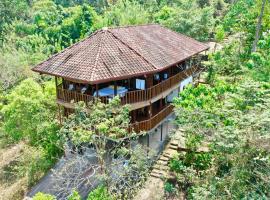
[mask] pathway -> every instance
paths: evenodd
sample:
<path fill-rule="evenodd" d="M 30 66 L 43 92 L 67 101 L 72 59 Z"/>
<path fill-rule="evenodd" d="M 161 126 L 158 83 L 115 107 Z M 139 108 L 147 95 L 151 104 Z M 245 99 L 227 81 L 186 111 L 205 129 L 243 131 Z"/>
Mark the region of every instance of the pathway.
<path fill-rule="evenodd" d="M 168 163 L 171 158 L 176 154 L 178 149 L 184 148 L 185 141 L 184 138 L 183 134 L 179 128 L 174 135 L 172 137 L 170 141 L 167 145 L 154 166 L 152 171 L 149 177 L 145 183 L 144 186 L 137 194 L 134 198 L 134 200 L 159 200 L 164 199 L 164 182 L 163 180 L 169 177 L 169 170 Z"/>

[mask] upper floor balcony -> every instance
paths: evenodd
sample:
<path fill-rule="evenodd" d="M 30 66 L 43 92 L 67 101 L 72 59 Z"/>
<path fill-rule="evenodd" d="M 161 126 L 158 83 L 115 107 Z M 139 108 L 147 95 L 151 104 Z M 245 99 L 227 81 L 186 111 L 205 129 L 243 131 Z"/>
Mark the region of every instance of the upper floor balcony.
<path fill-rule="evenodd" d="M 181 71 L 162 81 L 150 87 L 141 90 L 135 89 L 130 88 L 122 93 L 117 93 L 120 97 L 122 105 L 127 104 L 131 104 L 131 109 L 135 109 L 149 105 L 149 103 L 157 101 L 157 100 L 165 97 L 169 94 L 174 90 L 178 88 L 180 83 L 187 78 L 198 73 L 201 69 L 197 66 L 193 66 L 185 70 Z M 57 99 L 58 103 L 70 108 L 74 108 L 73 107 L 72 103 L 82 101 L 86 103 L 86 105 L 91 101 L 95 100 L 97 96 L 97 93 L 102 93 L 97 89 L 90 94 L 82 93 L 81 90 L 73 90 L 69 88 L 65 88 L 62 83 L 57 86 Z M 102 103 L 108 103 L 112 99 L 115 94 L 114 95 L 102 96 L 103 95 L 98 96 Z M 115 88 L 123 88 L 125 87 L 116 85 Z"/>

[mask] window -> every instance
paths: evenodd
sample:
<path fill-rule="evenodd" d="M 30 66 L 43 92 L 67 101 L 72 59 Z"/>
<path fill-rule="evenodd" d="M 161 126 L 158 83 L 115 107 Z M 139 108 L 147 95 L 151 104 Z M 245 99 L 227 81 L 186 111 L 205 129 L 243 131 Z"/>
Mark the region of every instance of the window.
<path fill-rule="evenodd" d="M 168 78 L 168 73 L 165 73 L 163 76 L 165 80 Z"/>
<path fill-rule="evenodd" d="M 145 90 L 145 80 L 141 79 L 136 79 L 136 89 Z"/>
<path fill-rule="evenodd" d="M 160 77 L 159 74 L 154 74 L 154 79 L 158 81 L 159 79 L 160 81 Z"/>

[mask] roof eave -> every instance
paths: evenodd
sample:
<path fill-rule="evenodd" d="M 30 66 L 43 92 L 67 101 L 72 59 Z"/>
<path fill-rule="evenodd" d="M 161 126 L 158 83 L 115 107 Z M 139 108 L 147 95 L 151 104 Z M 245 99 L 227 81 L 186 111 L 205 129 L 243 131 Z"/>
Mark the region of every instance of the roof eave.
<path fill-rule="evenodd" d="M 73 81 L 78 83 L 91 84 L 91 85 L 103 83 L 120 80 L 131 78 L 135 76 L 140 76 L 147 75 L 159 72 L 164 70 L 168 68 L 178 64 L 196 55 L 209 49 L 210 47 L 206 45 L 204 49 L 189 56 L 184 59 L 178 61 L 165 67 L 149 71 L 145 71 L 140 73 L 135 73 L 130 75 L 115 77 L 103 79 L 95 80 L 88 80 L 78 79 L 70 77 L 64 76 L 58 74 L 42 71 L 35 69 L 37 67 L 32 68 L 31 70 L 38 73 L 43 74 L 59 77 Z"/>

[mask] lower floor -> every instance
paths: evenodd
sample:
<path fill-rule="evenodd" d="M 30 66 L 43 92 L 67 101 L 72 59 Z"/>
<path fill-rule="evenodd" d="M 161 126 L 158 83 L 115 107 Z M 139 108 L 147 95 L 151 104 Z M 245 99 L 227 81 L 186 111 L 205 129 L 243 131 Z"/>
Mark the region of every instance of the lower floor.
<path fill-rule="evenodd" d="M 68 144 L 66 149 L 65 154 L 50 171 L 40 180 L 40 182 L 31 189 L 26 196 L 29 197 L 33 197 L 36 193 L 40 192 L 50 194 L 56 196 L 60 200 L 67 199 L 71 191 L 75 188 L 83 198 L 86 198 L 88 193 L 95 188 L 100 184 L 100 178 L 98 161 L 96 153 L 94 148 L 90 147 L 84 150 L 82 154 L 80 153 L 72 153 L 73 151 L 71 147 Z M 173 122 L 174 118 L 175 118 L 173 113 L 167 117 L 159 124 L 146 135 L 141 135 L 135 140 L 130 141 L 131 148 L 134 148 L 138 145 L 140 145 L 147 151 L 152 153 L 147 155 L 152 155 L 151 160 L 155 160 L 159 154 L 163 151 L 164 147 L 168 140 L 170 133 L 174 132 L 176 128 Z M 114 158 L 107 156 L 108 160 L 105 162 L 112 162 L 112 160 L 118 158 Z M 81 178 L 82 176 L 85 184 L 81 184 Z M 126 162 L 118 162 L 123 164 Z"/>

